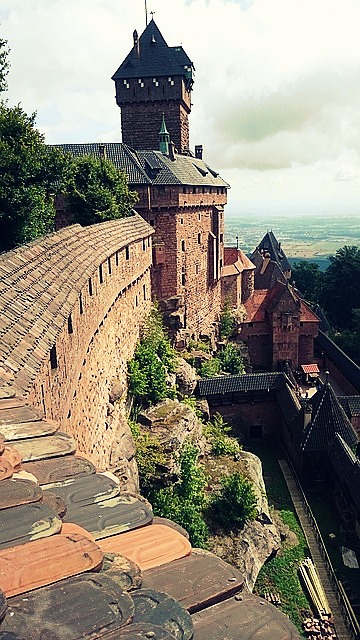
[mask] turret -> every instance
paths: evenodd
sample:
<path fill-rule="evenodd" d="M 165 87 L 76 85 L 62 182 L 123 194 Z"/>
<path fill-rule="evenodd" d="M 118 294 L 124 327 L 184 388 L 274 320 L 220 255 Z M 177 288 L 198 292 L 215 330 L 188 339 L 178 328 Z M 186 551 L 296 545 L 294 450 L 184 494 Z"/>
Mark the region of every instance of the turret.
<path fill-rule="evenodd" d="M 154 21 L 152 19 L 139 39 L 137 32 L 133 33 L 133 47 L 112 78 L 115 82 L 117 103 L 121 110 L 122 141 L 135 149 L 157 149 L 163 113 L 165 118 L 171 139 L 179 153 L 187 153 L 189 148 L 189 123 L 188 119 L 191 109 L 191 95 L 194 66 L 181 46 L 173 47 L 168 46 Z"/>

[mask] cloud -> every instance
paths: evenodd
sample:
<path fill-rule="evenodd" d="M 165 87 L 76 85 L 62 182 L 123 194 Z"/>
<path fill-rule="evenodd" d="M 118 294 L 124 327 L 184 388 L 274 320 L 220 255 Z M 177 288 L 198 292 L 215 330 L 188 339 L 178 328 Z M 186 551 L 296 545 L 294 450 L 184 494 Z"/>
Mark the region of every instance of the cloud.
<path fill-rule="evenodd" d="M 359 0 L 267 0 L 147 0 L 148 11 L 155 11 L 154 18 L 169 45 L 182 44 L 196 67 L 192 112 L 190 118 L 191 145 L 202 143 L 209 163 L 234 178 L 234 185 L 243 184 L 241 175 L 252 184 L 254 179 L 266 206 L 269 175 L 272 189 L 285 198 L 282 179 L 273 181 L 274 175 L 281 177 L 298 193 L 314 194 L 318 180 L 313 178 L 314 172 L 327 187 L 323 191 L 349 202 L 349 207 L 355 207 L 356 193 L 352 188 L 346 194 L 345 187 L 354 184 L 360 167 L 360 128 L 358 115 L 360 104 L 360 47 L 358 33 L 360 18 Z M 8 39 L 11 49 L 8 99 L 13 104 L 21 102 L 27 112 L 37 111 L 37 123 L 50 143 L 108 140 L 120 140 L 120 114 L 115 102 L 112 75 L 132 47 L 132 32 L 136 28 L 140 34 L 145 26 L 144 2 L 129 0 L 2 0 L 0 8 L 1 37 Z"/>

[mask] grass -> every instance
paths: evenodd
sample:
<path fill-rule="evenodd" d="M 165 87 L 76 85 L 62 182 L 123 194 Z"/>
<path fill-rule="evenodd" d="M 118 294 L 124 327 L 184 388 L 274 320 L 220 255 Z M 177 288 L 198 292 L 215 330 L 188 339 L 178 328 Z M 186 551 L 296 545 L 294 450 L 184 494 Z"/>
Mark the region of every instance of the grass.
<path fill-rule="evenodd" d="M 298 543 L 291 547 L 285 540 L 282 548 L 279 553 L 262 567 L 255 585 L 254 592 L 260 594 L 267 592 L 278 593 L 281 600 L 281 609 L 290 619 L 303 636 L 302 625 L 305 611 L 309 612 L 310 606 L 301 586 L 298 575 L 298 568 L 300 561 L 309 555 L 304 536 L 300 526 L 284 479 L 277 461 L 276 454 L 271 445 L 259 443 L 248 448 L 261 459 L 263 467 L 263 473 L 269 505 L 278 511 L 280 519 L 296 534 Z"/>

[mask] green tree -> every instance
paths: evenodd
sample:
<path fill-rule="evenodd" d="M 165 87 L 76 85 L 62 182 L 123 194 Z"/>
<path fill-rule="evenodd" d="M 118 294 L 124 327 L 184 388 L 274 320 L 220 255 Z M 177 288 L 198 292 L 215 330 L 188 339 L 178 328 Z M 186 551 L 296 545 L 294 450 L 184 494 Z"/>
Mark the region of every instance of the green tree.
<path fill-rule="evenodd" d="M 167 383 L 167 373 L 173 370 L 176 355 L 170 344 L 163 327 L 161 315 L 156 307 L 153 308 L 143 329 L 140 341 L 135 350 L 134 356 L 128 363 L 128 370 L 129 390 L 139 403 L 146 404 L 153 404 L 164 398 L 174 396 L 174 390 L 170 388 Z"/>
<path fill-rule="evenodd" d="M 337 251 L 335 256 L 330 256 L 330 263 L 325 272 L 321 289 L 319 300 L 326 312 L 330 320 L 338 330 L 351 329 L 353 320 L 352 313 L 353 309 L 360 308 L 360 249 L 356 246 L 345 246 Z"/>
<path fill-rule="evenodd" d="M 134 204 L 138 201 L 138 194 L 129 190 L 126 174 L 116 169 L 112 162 L 106 159 L 101 159 L 90 156 L 72 157 L 68 183 L 66 187 L 67 205 L 72 221 L 85 226 L 106 221 L 112 219 L 118 219 L 131 215 Z"/>
<path fill-rule="evenodd" d="M 257 515 L 257 502 L 252 483 L 238 472 L 232 473 L 232 475 L 222 478 L 222 490 L 214 498 L 212 504 L 212 512 L 218 522 L 228 529 L 235 528 L 242 529 L 246 522 L 254 520 Z"/>
<path fill-rule="evenodd" d="M 8 57 L 9 51 L 6 40 L 0 38 L 0 92 L 7 91 L 7 83 L 6 79 L 9 69 L 9 64 Z"/>
<path fill-rule="evenodd" d="M 18 245 L 34 239 L 54 229 L 55 212 L 52 195 L 56 186 L 61 187 L 66 167 L 66 158 L 58 149 L 46 147 L 43 136 L 35 128 L 35 114 L 28 116 L 20 106 L 10 108 L 3 101 L 0 105 L 0 251 L 8 250 Z"/>
<path fill-rule="evenodd" d="M 317 302 L 321 286 L 323 275 L 317 263 L 304 261 L 295 262 L 292 268 L 292 277 L 298 290 L 308 301 Z"/>

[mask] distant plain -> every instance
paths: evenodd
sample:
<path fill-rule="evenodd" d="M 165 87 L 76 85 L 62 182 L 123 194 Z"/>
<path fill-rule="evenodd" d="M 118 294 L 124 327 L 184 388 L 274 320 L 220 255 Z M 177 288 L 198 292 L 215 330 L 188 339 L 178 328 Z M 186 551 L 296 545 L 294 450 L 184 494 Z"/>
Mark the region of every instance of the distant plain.
<path fill-rule="evenodd" d="M 251 254 L 267 232 L 272 230 L 277 240 L 281 243 L 285 253 L 291 262 L 302 260 L 310 260 L 318 263 L 321 269 L 328 265 L 328 257 L 335 254 L 337 250 L 345 245 L 353 245 L 360 246 L 360 216 L 324 216 L 299 215 L 293 216 L 276 215 L 272 216 L 257 215 L 253 214 L 246 219 L 233 216 L 225 216 L 225 246 L 236 246 L 237 242 L 239 247 L 247 254 Z"/>

